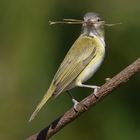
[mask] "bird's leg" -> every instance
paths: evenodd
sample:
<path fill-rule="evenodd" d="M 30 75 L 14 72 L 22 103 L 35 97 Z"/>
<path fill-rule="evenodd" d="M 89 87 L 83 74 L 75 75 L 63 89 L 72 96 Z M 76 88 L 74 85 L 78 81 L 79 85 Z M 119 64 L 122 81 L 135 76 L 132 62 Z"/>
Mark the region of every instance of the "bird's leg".
<path fill-rule="evenodd" d="M 81 83 L 77 85 L 80 87 L 83 87 L 90 88 L 94 89 L 93 95 L 94 95 L 97 100 L 98 98 L 98 97 L 96 93 L 97 93 L 97 91 L 100 87 L 99 86 L 91 85 L 86 85 Z"/>
<path fill-rule="evenodd" d="M 71 97 L 72 101 L 74 104 L 74 109 L 77 111 L 76 107 L 79 102 L 76 100 L 70 92 L 71 91 L 67 91 L 68 95 Z"/>

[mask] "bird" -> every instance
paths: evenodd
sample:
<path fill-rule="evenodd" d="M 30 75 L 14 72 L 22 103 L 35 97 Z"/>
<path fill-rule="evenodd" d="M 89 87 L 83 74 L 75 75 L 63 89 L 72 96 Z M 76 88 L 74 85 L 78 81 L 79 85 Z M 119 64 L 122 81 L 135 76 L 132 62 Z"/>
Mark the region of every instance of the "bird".
<path fill-rule="evenodd" d="M 99 68 L 101 65 L 104 59 L 105 53 L 105 38 L 104 27 L 105 23 L 97 13 L 91 12 L 89 12 L 84 15 L 83 20 L 81 20 L 65 19 L 64 22 L 56 22 L 57 23 L 79 24 L 83 25 L 82 26 L 81 33 L 78 38 L 71 47 L 64 58 L 64 59 L 60 65 L 48 89 L 40 103 L 37 106 L 35 110 L 32 114 L 29 120 L 29 122 L 33 120 L 45 103 L 51 99 L 52 99 L 56 98 L 59 94 L 70 90 L 75 87 L 81 87 L 90 88 L 94 89 L 94 94 L 96 97 L 96 92 L 101 87 L 94 85 L 87 85 L 83 83 L 87 81 L 87 80 L 91 78 Z M 78 102 L 72 96 L 72 100 L 74 103 L 74 107 L 75 109 Z M 55 24 L 55 22 L 52 22 L 52 24 Z"/>

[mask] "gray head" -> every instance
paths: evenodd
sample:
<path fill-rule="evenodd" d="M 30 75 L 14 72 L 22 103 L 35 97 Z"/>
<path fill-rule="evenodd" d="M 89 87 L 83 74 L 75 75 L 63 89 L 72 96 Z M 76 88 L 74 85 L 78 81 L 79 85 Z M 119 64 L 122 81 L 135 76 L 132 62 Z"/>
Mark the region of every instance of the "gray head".
<path fill-rule="evenodd" d="M 84 22 L 82 26 L 83 26 L 83 31 L 81 31 L 85 34 L 92 35 L 90 36 L 94 35 L 97 35 L 103 37 L 104 35 L 104 21 L 100 18 L 99 14 L 90 12 L 88 13 L 86 13 L 84 17 Z"/>

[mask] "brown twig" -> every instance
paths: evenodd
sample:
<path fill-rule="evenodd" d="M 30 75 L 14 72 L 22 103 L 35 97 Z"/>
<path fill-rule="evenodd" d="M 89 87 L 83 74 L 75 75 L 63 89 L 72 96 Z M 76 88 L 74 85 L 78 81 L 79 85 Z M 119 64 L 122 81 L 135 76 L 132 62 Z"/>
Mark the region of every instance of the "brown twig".
<path fill-rule="evenodd" d="M 84 112 L 86 111 L 94 105 L 97 103 L 95 102 L 97 102 L 110 93 L 122 84 L 128 81 L 130 78 L 131 77 L 140 71 L 140 58 L 137 59 L 137 60 L 123 70 L 118 74 L 111 79 L 106 82 L 97 92 L 97 97 L 96 97 L 92 94 L 87 97 L 80 102 L 79 103 L 77 106 L 77 111 L 76 111 L 72 108 L 65 113 L 61 116 L 52 122 L 50 125 L 43 129 L 39 132 L 33 135 L 26 139 L 29 140 L 47 140 L 52 136 L 59 131 L 65 126 L 69 123 L 70 123 L 74 120 Z"/>

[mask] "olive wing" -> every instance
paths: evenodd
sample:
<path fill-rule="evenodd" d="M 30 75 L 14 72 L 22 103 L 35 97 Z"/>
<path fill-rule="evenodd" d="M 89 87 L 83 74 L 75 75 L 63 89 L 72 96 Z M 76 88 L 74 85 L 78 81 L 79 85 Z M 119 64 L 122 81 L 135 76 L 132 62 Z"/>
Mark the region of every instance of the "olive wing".
<path fill-rule="evenodd" d="M 54 77 L 53 81 L 52 82 L 53 86 L 55 86 L 55 91 L 53 95 L 54 96 L 56 96 L 66 88 L 84 69 L 89 63 L 96 55 L 96 47 L 97 47 L 95 39 L 92 37 L 87 36 L 85 35 L 81 35 L 75 42 L 68 52 L 60 66 L 57 72 Z"/>

